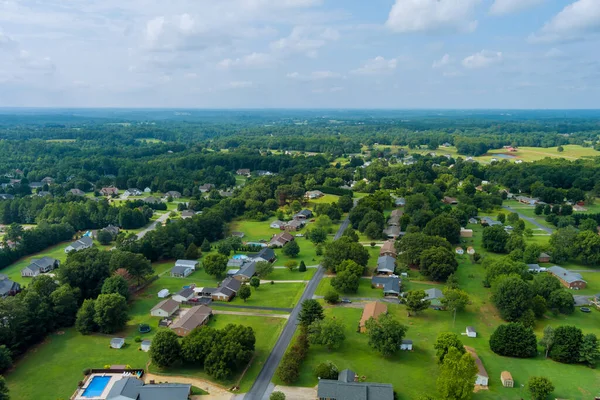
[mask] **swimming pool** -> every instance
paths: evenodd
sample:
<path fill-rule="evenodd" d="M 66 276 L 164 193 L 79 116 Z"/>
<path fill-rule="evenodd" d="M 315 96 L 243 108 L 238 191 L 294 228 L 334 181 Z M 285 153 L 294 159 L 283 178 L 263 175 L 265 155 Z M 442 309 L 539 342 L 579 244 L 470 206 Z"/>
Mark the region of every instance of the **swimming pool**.
<path fill-rule="evenodd" d="M 243 259 L 241 260 L 246 259 L 249 258 L 245 255 L 235 255 L 231 258 L 238 260 Z"/>
<path fill-rule="evenodd" d="M 87 387 L 83 392 L 82 397 L 89 397 L 87 398 L 100 397 L 104 390 L 111 379 L 111 376 L 106 377 L 98 376 L 94 376 L 91 381 Z"/>

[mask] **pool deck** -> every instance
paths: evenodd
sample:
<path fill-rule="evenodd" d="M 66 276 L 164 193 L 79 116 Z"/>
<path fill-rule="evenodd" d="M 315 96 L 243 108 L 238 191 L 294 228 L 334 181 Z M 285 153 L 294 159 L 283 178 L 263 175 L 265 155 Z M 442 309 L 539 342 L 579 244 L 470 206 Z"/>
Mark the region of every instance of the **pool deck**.
<path fill-rule="evenodd" d="M 105 400 L 116 381 L 120 380 L 123 377 L 123 373 L 93 373 L 88 376 L 84 384 L 71 399 L 72 400 Z M 107 383 L 101 395 L 92 397 L 83 396 L 83 394 L 92 381 L 93 381 L 94 377 L 109 377 L 111 378 Z"/>

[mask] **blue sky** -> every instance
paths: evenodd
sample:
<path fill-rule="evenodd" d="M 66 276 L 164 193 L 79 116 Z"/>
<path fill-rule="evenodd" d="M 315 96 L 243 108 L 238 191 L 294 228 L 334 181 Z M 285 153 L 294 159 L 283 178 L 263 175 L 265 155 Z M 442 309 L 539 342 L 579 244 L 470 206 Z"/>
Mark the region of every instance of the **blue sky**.
<path fill-rule="evenodd" d="M 600 0 L 124 0 L 1 0 L 0 5 L 0 107 L 184 107 L 217 108 L 600 108 Z"/>

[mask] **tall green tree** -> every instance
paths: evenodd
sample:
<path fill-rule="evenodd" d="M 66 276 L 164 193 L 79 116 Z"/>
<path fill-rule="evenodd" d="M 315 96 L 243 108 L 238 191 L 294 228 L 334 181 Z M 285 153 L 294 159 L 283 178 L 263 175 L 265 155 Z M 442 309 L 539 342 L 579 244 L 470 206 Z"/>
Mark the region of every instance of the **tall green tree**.
<path fill-rule="evenodd" d="M 531 306 L 531 300 L 533 297 L 530 285 L 526 282 L 516 275 L 510 275 L 497 278 L 492 287 L 492 299 L 499 311 L 501 317 L 507 321 L 512 322 L 518 321 Z"/>
<path fill-rule="evenodd" d="M 284 246 L 282 250 L 283 254 L 289 257 L 297 257 L 300 252 L 300 247 L 296 241 L 295 240 L 290 242 L 285 246 Z"/>
<path fill-rule="evenodd" d="M 98 327 L 95 321 L 95 300 L 91 299 L 85 299 L 83 303 L 77 313 L 75 326 L 78 332 L 85 335 L 97 331 Z"/>
<path fill-rule="evenodd" d="M 320 303 L 316 300 L 312 299 L 308 299 L 303 301 L 301 310 L 299 314 L 298 319 L 301 325 L 307 327 L 316 321 L 324 319 L 324 313 L 323 308 Z"/>
<path fill-rule="evenodd" d="M 126 299 L 122 296 L 113 292 L 112 294 L 101 294 L 96 300 L 94 306 L 95 307 L 94 322 L 97 324 L 99 332 L 109 334 L 120 331 L 124 328 L 128 319 L 128 309 Z"/>
<path fill-rule="evenodd" d="M 5 346 L 7 345 L 0 345 L 0 373 L 3 373 L 12 367 L 13 363 L 12 358 L 12 352 Z"/>
<path fill-rule="evenodd" d="M 444 297 L 441 301 L 445 308 L 453 312 L 453 325 L 456 318 L 456 313 L 459 311 L 463 311 L 469 303 L 470 301 L 468 294 L 463 290 L 459 289 L 455 289 L 445 288 L 443 291 Z"/>
<path fill-rule="evenodd" d="M 554 386 L 548 378 L 544 377 L 539 377 L 533 376 L 528 379 L 527 387 L 532 399 L 535 400 L 546 400 L 549 395 L 555 390 Z"/>
<path fill-rule="evenodd" d="M 393 355 L 399 350 L 408 329 L 407 327 L 387 314 L 379 316 L 377 319 L 371 317 L 366 323 L 366 327 L 369 338 L 369 346 L 379 352 L 386 357 Z"/>
<path fill-rule="evenodd" d="M 525 327 L 522 323 L 511 323 L 498 326 L 490 338 L 489 342 L 491 350 L 497 354 L 504 356 L 511 357 L 526 358 L 535 357 L 537 353 L 537 340 L 532 328 Z"/>
<path fill-rule="evenodd" d="M 454 218 L 450 216 L 442 214 L 434 218 L 428 222 L 423 231 L 426 234 L 430 236 L 437 236 L 445 238 L 449 242 L 454 244 L 459 243 L 460 239 L 460 223 Z"/>
<path fill-rule="evenodd" d="M 432 247 L 422 252 L 420 260 L 420 270 L 423 275 L 434 281 L 444 282 L 452 274 L 458 269 L 458 263 L 454 255 L 451 251 L 444 247 Z"/>
<path fill-rule="evenodd" d="M 508 241 L 509 236 L 502 226 L 496 226 L 484 228 L 482 237 L 483 239 L 482 244 L 484 249 L 492 252 L 499 253 L 504 253 L 506 250 L 506 245 Z"/>
<path fill-rule="evenodd" d="M 75 290 L 68 285 L 61 285 L 49 296 L 52 304 L 52 308 L 57 326 L 62 327 L 70 327 L 75 323 L 76 315 L 78 309 L 79 293 L 78 289 Z"/>
<path fill-rule="evenodd" d="M 451 347 L 458 349 L 459 352 L 464 353 L 465 351 L 463 344 L 460 339 L 456 334 L 448 332 L 444 332 L 439 334 L 434 345 L 434 349 L 436 350 L 436 358 L 438 363 L 441 364 L 445 357 Z"/>
<path fill-rule="evenodd" d="M 153 338 L 149 353 L 151 361 L 160 368 L 170 367 L 181 359 L 181 345 L 175 332 L 171 330 L 160 330 Z"/>
<path fill-rule="evenodd" d="M 476 379 L 477 369 L 474 358 L 468 353 L 462 353 L 454 347 L 450 347 L 445 357 L 440 369 L 440 373 L 437 380 L 437 389 L 442 399 L 453 400 L 462 400 L 471 399 Z"/>
<path fill-rule="evenodd" d="M 0 376 L 0 400 L 9 400 L 10 398 L 9 394 L 9 390 L 6 383 L 5 378 L 2 376 Z"/>
<path fill-rule="evenodd" d="M 408 312 L 408 317 L 413 313 L 417 314 L 421 311 L 426 310 L 431 304 L 430 300 L 425 300 L 427 294 L 422 290 L 411 290 L 406 293 L 405 301 Z"/>
<path fill-rule="evenodd" d="M 312 344 L 325 346 L 330 351 L 339 349 L 346 338 L 344 325 L 340 320 L 329 318 L 314 321 L 308 328 L 308 334 L 309 342 Z"/>
<path fill-rule="evenodd" d="M 206 256 L 204 260 L 203 265 L 207 273 L 218 278 L 223 277 L 226 271 L 228 259 L 225 255 L 221 254 L 211 254 Z"/>
<path fill-rule="evenodd" d="M 238 291 L 237 294 L 245 303 L 249 297 L 250 298 L 252 293 L 250 287 L 247 285 L 242 285 Z"/>
<path fill-rule="evenodd" d="M 559 326 L 554 331 L 553 343 L 549 353 L 550 356 L 553 360 L 564 363 L 579 363 L 580 351 L 583 340 L 583 335 L 582 330 L 574 326 Z"/>
<path fill-rule="evenodd" d="M 579 352 L 579 361 L 587 365 L 593 369 L 600 360 L 600 345 L 597 336 L 594 334 L 588 334 L 584 336 L 581 344 Z"/>

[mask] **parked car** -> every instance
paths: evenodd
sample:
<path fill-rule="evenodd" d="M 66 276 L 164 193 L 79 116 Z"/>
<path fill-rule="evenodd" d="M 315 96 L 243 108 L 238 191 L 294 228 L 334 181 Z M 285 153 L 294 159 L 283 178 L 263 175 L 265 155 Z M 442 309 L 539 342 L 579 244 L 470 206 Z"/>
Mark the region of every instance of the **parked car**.
<path fill-rule="evenodd" d="M 341 303 L 349 304 L 353 302 L 350 299 L 346 298 L 342 298 L 341 301 Z"/>

